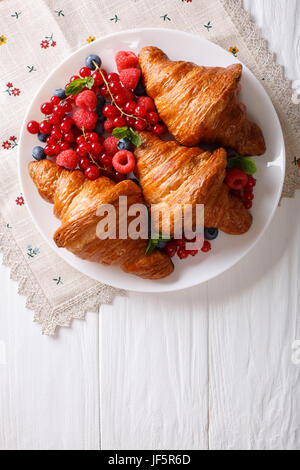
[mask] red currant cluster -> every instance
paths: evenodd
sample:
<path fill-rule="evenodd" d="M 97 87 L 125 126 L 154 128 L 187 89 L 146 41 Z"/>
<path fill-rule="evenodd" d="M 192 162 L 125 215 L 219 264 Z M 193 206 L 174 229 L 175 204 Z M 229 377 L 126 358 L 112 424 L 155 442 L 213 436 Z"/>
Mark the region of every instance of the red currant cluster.
<path fill-rule="evenodd" d="M 249 210 L 253 207 L 254 193 L 254 189 L 256 185 L 256 179 L 252 176 L 247 174 L 242 170 L 238 168 L 232 168 L 227 171 L 226 182 L 232 193 L 243 200 L 245 208 Z"/>
<path fill-rule="evenodd" d="M 200 238 L 189 241 L 184 238 L 179 240 L 174 239 L 170 241 L 164 249 L 164 250 L 170 258 L 173 258 L 176 254 L 181 260 L 186 259 L 190 256 L 194 257 L 201 251 L 207 254 L 211 249 L 211 243 L 207 240 L 200 239 Z M 198 249 L 192 250 L 187 250 L 186 247 L 187 243 L 196 243 Z"/>

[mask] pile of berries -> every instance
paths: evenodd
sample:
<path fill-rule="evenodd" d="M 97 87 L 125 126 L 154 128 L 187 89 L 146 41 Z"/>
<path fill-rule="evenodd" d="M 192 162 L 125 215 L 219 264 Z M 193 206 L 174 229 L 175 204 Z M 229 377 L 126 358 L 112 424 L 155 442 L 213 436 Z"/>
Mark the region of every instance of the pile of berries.
<path fill-rule="evenodd" d="M 181 260 L 186 259 L 190 256 L 194 257 L 201 251 L 204 253 L 208 253 L 211 249 L 211 241 L 216 239 L 219 233 L 218 229 L 214 228 L 205 228 L 204 233 L 204 239 L 199 236 L 192 240 L 187 240 L 186 238 L 180 239 L 174 239 L 167 243 L 163 248 L 170 258 L 173 258 L 176 254 Z M 192 243 L 196 244 L 194 250 L 187 250 L 187 245 Z"/>
<path fill-rule="evenodd" d="M 81 68 L 78 75 L 72 76 L 64 89 L 56 90 L 49 101 L 42 104 L 41 109 L 44 118 L 40 123 L 36 121 L 30 121 L 26 127 L 31 134 L 37 134 L 39 141 L 47 145 L 34 147 L 32 154 L 35 159 L 55 158 L 58 164 L 68 169 L 80 168 L 88 179 L 93 180 L 101 176 L 107 176 L 117 182 L 124 180 L 127 174 L 133 171 L 135 167 L 135 159 L 133 153 L 134 147 L 131 141 L 125 138 L 119 140 L 111 135 L 114 129 L 125 127 L 140 131 L 148 129 L 158 136 L 167 132 L 166 127 L 161 123 L 153 100 L 147 96 L 142 80 L 141 71 L 138 67 L 138 57 L 132 52 L 121 51 L 117 53 L 116 58 L 118 73 L 107 73 L 101 66 L 101 59 L 95 55 L 91 55 L 86 58 L 85 67 Z M 67 88 L 73 83 L 84 79 L 91 79 L 92 87 L 84 86 L 77 94 L 69 95 Z"/>
<path fill-rule="evenodd" d="M 227 171 L 226 183 L 231 190 L 231 193 L 242 199 L 244 203 L 245 208 L 249 210 L 253 207 L 254 193 L 254 189 L 256 185 L 256 179 L 251 175 L 247 175 L 244 171 L 239 168 L 232 168 Z"/>

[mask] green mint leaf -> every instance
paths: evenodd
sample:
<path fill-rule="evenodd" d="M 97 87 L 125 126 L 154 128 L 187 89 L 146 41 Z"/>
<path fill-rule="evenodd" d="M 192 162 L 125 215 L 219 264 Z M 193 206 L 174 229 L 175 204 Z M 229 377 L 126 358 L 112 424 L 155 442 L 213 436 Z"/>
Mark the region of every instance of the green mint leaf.
<path fill-rule="evenodd" d="M 82 91 L 86 84 L 86 80 L 84 79 L 80 79 L 80 78 L 75 80 L 69 84 L 65 91 L 67 96 L 72 95 L 76 95 L 80 93 Z"/>
<path fill-rule="evenodd" d="M 145 254 L 148 255 L 154 252 L 154 251 L 157 247 L 158 243 L 158 240 L 156 240 L 150 239 L 148 243 L 148 244 Z"/>
<path fill-rule="evenodd" d="M 127 137 L 129 129 L 127 128 L 129 127 L 118 127 L 113 130 L 112 135 L 118 139 L 120 139 L 119 140 Z"/>
<path fill-rule="evenodd" d="M 86 85 L 89 89 L 93 89 L 92 88 L 94 84 L 94 79 L 91 77 L 86 77 L 85 79 Z"/>
<path fill-rule="evenodd" d="M 134 146 L 138 147 L 140 146 L 142 142 L 141 139 L 138 134 L 136 134 L 132 128 L 129 128 L 129 133 L 128 137 L 131 142 L 132 142 Z"/>
<path fill-rule="evenodd" d="M 228 168 L 232 168 L 237 167 L 243 170 L 246 174 L 251 175 L 255 174 L 257 172 L 257 168 L 256 164 L 253 159 L 252 159 L 248 157 L 234 157 L 229 159 L 228 160 Z"/>

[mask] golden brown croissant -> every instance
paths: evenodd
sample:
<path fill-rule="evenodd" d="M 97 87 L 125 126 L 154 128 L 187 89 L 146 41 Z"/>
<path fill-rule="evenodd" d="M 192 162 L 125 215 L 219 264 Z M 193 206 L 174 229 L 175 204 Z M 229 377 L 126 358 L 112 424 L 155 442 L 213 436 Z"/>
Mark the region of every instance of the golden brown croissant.
<path fill-rule="evenodd" d="M 94 181 L 88 181 L 80 170 L 71 171 L 63 169 L 55 163 L 48 160 L 38 162 L 30 162 L 29 167 L 29 173 L 41 196 L 47 201 L 54 204 L 54 213 L 60 219 L 62 224 L 53 237 L 58 247 L 64 247 L 80 258 L 108 265 L 118 264 L 126 272 L 148 279 L 161 279 L 171 274 L 174 268 L 170 258 L 164 253 L 157 250 L 149 255 L 145 255 L 148 240 L 116 239 L 101 240 L 96 233 L 96 229 L 100 219 L 96 214 L 98 208 L 105 203 L 114 205 L 118 218 L 119 212 L 119 196 L 128 196 L 128 209 L 133 204 L 143 204 L 141 192 L 138 186 L 131 181 L 127 180 L 117 184 L 113 183 L 109 178 L 102 177 Z"/>
<path fill-rule="evenodd" d="M 227 234 L 239 235 L 247 232 L 252 225 L 252 218 L 239 198 L 229 193 L 229 189 L 224 183 L 226 173 L 227 157 L 226 151 L 221 148 L 212 153 L 202 150 L 197 147 L 191 148 L 182 146 L 175 142 L 165 142 L 149 132 L 139 132 L 143 144 L 135 150 L 135 154 L 137 162 L 137 174 L 139 178 L 145 200 L 148 206 L 154 204 L 161 205 L 161 210 L 172 213 L 171 208 L 177 204 L 183 206 L 187 204 L 204 204 L 204 226 L 218 228 Z M 174 222 L 171 217 L 172 236 L 174 233 Z M 161 218 L 158 223 L 161 231 Z M 195 213 L 192 220 L 195 221 Z"/>
<path fill-rule="evenodd" d="M 198 66 L 192 63 L 182 61 L 172 62 L 160 49 L 153 47 L 147 47 L 141 50 L 139 57 L 147 92 L 154 100 L 161 118 L 177 141 L 184 145 L 193 146 L 199 143 L 208 144 L 214 144 L 234 149 L 241 155 L 251 156 L 262 155 L 266 149 L 264 138 L 261 130 L 258 126 L 247 119 L 246 108 L 239 100 L 240 84 L 242 73 L 242 65 L 236 64 L 227 68 Z"/>

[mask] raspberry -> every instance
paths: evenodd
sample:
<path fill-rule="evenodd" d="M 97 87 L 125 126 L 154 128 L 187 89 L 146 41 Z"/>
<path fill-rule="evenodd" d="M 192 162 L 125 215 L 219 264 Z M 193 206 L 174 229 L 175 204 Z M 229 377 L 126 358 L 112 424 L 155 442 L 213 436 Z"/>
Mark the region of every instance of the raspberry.
<path fill-rule="evenodd" d="M 66 150 L 62 152 L 57 156 L 56 162 L 58 165 L 66 168 L 72 170 L 76 169 L 78 162 L 78 157 L 75 151 L 71 150 Z"/>
<path fill-rule="evenodd" d="M 138 98 L 138 105 L 143 107 L 146 109 L 147 113 L 154 112 L 156 111 L 155 103 L 154 102 L 150 97 L 142 96 Z"/>
<path fill-rule="evenodd" d="M 121 51 L 117 53 L 115 58 L 118 71 L 120 72 L 125 69 L 132 68 L 134 68 L 138 66 L 138 58 L 133 52 L 129 51 Z"/>
<path fill-rule="evenodd" d="M 112 136 L 105 139 L 104 144 L 105 149 L 107 153 L 113 155 L 118 152 L 118 148 L 117 146 L 118 140 L 116 137 Z"/>
<path fill-rule="evenodd" d="M 77 97 L 75 102 L 77 107 L 90 111 L 94 111 L 96 109 L 97 105 L 97 97 L 95 93 L 91 90 L 85 90 L 80 93 Z"/>
<path fill-rule="evenodd" d="M 122 92 L 124 99 L 124 101 L 125 103 L 130 102 L 135 102 L 136 99 L 134 93 L 126 88 L 123 88 Z"/>
<path fill-rule="evenodd" d="M 115 127 L 114 123 L 114 119 L 111 119 L 109 118 L 105 120 L 104 124 L 104 128 L 105 132 L 110 133 L 112 132 Z"/>
<path fill-rule="evenodd" d="M 80 129 L 84 128 L 85 131 L 92 131 L 95 127 L 97 123 L 98 118 L 96 113 L 81 109 L 79 110 L 78 110 L 74 113 L 73 118 L 75 125 Z"/>
<path fill-rule="evenodd" d="M 124 86 L 130 90 L 131 90 L 135 89 L 139 82 L 141 76 L 141 72 L 139 69 L 129 68 L 121 71 L 120 75 L 120 79 Z"/>
<path fill-rule="evenodd" d="M 134 170 L 135 166 L 135 159 L 133 153 L 129 151 L 125 150 L 116 153 L 113 158 L 112 162 L 114 167 L 116 171 L 122 174 L 126 174 L 129 173 Z"/>

